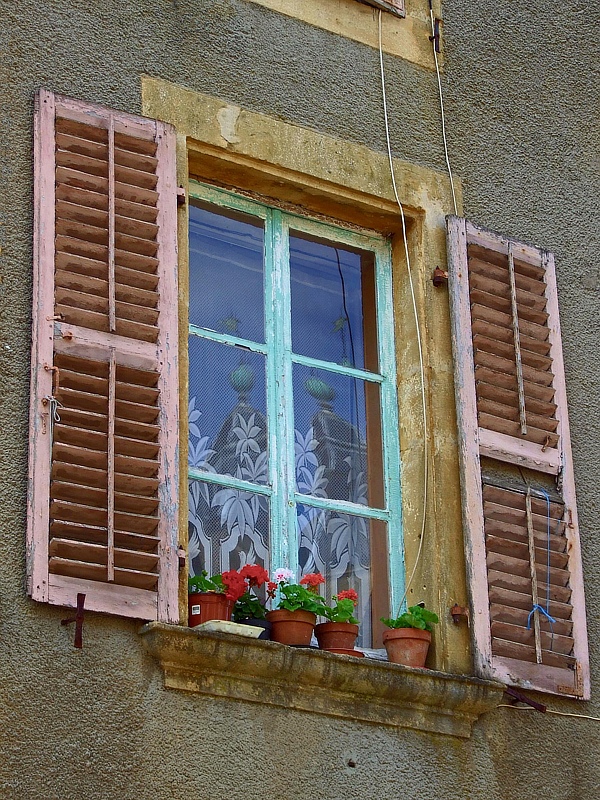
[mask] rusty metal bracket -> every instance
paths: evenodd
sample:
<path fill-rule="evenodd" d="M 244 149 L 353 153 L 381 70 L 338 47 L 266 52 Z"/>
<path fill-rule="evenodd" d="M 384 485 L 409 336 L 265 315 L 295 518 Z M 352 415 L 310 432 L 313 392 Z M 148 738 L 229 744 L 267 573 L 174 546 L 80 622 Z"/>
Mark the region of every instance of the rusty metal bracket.
<path fill-rule="evenodd" d="M 75 628 L 74 647 L 80 649 L 83 647 L 82 638 L 82 630 L 84 618 L 84 606 L 86 595 L 83 593 L 78 593 L 77 598 L 76 615 L 73 617 L 61 620 L 61 625 L 65 626 L 75 622 Z"/>
<path fill-rule="evenodd" d="M 454 604 L 450 610 L 450 613 L 452 617 L 454 624 L 458 625 L 464 618 L 468 624 L 469 620 L 469 610 L 467 607 L 461 606 L 458 604 Z"/>
<path fill-rule="evenodd" d="M 545 705 L 534 700 L 511 687 L 505 688 L 505 694 L 509 695 L 513 699 L 512 702 L 520 702 L 529 706 L 540 712 L 545 713 L 547 709 Z"/>
<path fill-rule="evenodd" d="M 440 24 L 441 20 L 437 16 L 434 20 L 434 34 L 429 36 L 429 40 L 434 43 L 435 52 L 439 54 L 441 52 L 440 41 Z"/>
<path fill-rule="evenodd" d="M 177 206 L 181 206 L 185 205 L 186 201 L 186 194 L 185 190 L 183 186 L 179 186 L 177 189 Z"/>
<path fill-rule="evenodd" d="M 186 564 L 187 556 L 186 550 L 180 545 L 177 552 L 178 560 L 179 571 L 181 571 L 185 568 Z"/>
<path fill-rule="evenodd" d="M 447 285 L 448 281 L 448 271 L 442 270 L 439 266 L 434 269 L 432 279 L 433 285 L 436 287 Z"/>

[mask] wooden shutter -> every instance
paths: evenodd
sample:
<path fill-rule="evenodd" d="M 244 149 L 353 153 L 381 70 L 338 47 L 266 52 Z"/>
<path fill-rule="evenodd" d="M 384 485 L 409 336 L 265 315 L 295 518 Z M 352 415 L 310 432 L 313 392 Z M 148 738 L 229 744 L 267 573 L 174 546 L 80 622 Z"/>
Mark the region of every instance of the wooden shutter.
<path fill-rule="evenodd" d="M 366 4 L 382 10 L 384 11 L 391 12 L 400 16 L 405 16 L 405 0 L 359 0 Z"/>
<path fill-rule="evenodd" d="M 35 101 L 35 181 L 32 374 L 31 383 L 28 520 L 28 592 L 35 600 L 74 607 L 78 591 L 86 594 L 85 608 L 143 619 L 178 620 L 177 500 L 178 490 L 177 445 L 178 417 L 175 134 L 170 125 L 61 97 L 41 89 Z"/>
<path fill-rule="evenodd" d="M 448 217 L 449 280 L 466 551 L 472 610 L 471 620 L 477 673 L 517 687 L 589 698 L 589 667 L 581 559 L 554 265 L 552 254 L 476 227 L 462 218 Z M 482 470 L 482 456 L 500 465 L 491 476 Z"/>

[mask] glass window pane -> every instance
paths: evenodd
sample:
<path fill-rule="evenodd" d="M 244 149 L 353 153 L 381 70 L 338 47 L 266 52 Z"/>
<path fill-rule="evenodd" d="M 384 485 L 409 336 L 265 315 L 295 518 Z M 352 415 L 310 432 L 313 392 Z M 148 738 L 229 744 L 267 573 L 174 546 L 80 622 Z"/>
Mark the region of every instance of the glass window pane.
<path fill-rule="evenodd" d="M 375 310 L 374 260 L 372 254 L 354 252 L 332 244 L 326 244 L 296 235 L 290 235 L 291 302 L 292 306 L 292 345 L 295 353 L 362 369 L 378 370 Z"/>
<path fill-rule="evenodd" d="M 265 376 L 265 356 L 234 347 L 210 341 L 191 334 L 189 338 L 189 438 L 188 459 L 190 467 L 230 475 L 256 483 L 264 484 L 268 482 L 267 465 L 267 430 Z"/>
<path fill-rule="evenodd" d="M 232 216 L 214 212 L 195 205 L 190 205 L 190 285 L 189 318 L 191 324 L 258 342 L 264 342 L 264 303 L 263 296 L 264 232 L 261 220 L 241 215 Z"/>
<path fill-rule="evenodd" d="M 363 647 L 382 646 L 377 640 L 381 626 L 380 617 L 388 615 L 387 542 L 387 525 L 380 521 L 299 505 L 297 515 L 299 550 L 299 563 L 301 574 L 321 572 L 326 579 L 326 584 L 320 590 L 323 596 L 330 602 L 333 596 L 346 589 L 354 589 L 358 594 L 358 603 L 355 614 L 360 622 L 358 645 Z M 372 564 L 376 566 L 376 570 L 371 569 Z"/>
<path fill-rule="evenodd" d="M 318 370 L 294 364 L 293 379 L 297 492 L 318 497 L 349 501 L 373 507 L 384 507 L 379 389 L 378 385 L 323 370 Z"/>
<path fill-rule="evenodd" d="M 211 575 L 230 569 L 238 569 L 246 563 L 263 565 L 269 571 L 269 499 L 260 495 L 231 488 L 217 486 L 198 480 L 190 480 L 188 497 L 189 511 L 189 555 L 190 575 L 198 575 L 204 568 Z"/>

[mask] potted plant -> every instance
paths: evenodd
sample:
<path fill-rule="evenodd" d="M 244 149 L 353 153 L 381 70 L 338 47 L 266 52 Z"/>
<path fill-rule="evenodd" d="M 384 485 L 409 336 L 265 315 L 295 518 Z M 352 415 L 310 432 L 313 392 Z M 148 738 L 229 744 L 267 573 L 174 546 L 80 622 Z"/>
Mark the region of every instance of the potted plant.
<path fill-rule="evenodd" d="M 390 629 L 383 632 L 383 642 L 390 662 L 397 663 L 412 667 L 424 667 L 431 639 L 431 633 L 434 625 L 439 621 L 437 615 L 420 605 L 414 605 L 396 618 L 390 619 L 381 618 L 381 621 Z"/>
<path fill-rule="evenodd" d="M 266 618 L 267 611 L 265 605 L 257 595 L 256 590 L 261 588 L 269 579 L 267 571 L 257 564 L 246 565 L 239 570 L 241 577 L 245 579 L 247 588 L 234 604 L 233 611 L 233 621 L 263 628 L 263 633 L 257 638 L 264 639 L 270 639 L 271 624 Z"/>
<path fill-rule="evenodd" d="M 269 583 L 268 590 L 269 597 L 274 600 L 278 595 L 277 608 L 267 613 L 267 618 L 272 624 L 271 637 L 274 641 L 290 645 L 309 646 L 316 621 L 317 613 L 319 614 L 325 600 L 318 595 L 318 586 L 326 581 L 320 573 L 313 573 L 305 575 L 298 584 L 289 582 L 293 576 L 292 570 L 280 569 L 273 574 L 273 581 Z"/>
<path fill-rule="evenodd" d="M 230 620 L 235 603 L 247 589 L 246 580 L 235 570 L 224 571 L 209 578 L 207 571 L 203 570 L 200 575 L 188 577 L 189 626 L 192 627 L 210 620 Z"/>
<path fill-rule="evenodd" d="M 358 594 L 354 589 L 340 591 L 333 599 L 333 606 L 323 605 L 319 615 L 326 617 L 328 621 L 315 626 L 315 634 L 321 649 L 355 655 L 354 646 L 359 630 L 358 621 L 353 614 L 358 600 Z"/>

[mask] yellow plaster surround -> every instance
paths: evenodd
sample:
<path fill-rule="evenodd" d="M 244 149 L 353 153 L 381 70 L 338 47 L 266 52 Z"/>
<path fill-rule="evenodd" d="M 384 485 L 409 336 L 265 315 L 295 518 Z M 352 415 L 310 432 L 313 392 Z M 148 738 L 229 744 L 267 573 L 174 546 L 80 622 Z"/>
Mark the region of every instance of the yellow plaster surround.
<path fill-rule="evenodd" d="M 312 216 L 380 232 L 392 237 L 402 472 L 403 521 L 407 574 L 411 574 L 419 543 L 422 516 L 424 440 L 417 337 L 398 209 L 393 197 L 387 154 L 248 110 L 165 81 L 142 76 L 142 113 L 173 124 L 178 132 L 178 182 L 186 188 L 190 177 L 232 189 Z M 405 207 L 416 305 L 422 332 L 428 417 L 429 491 L 423 552 L 407 602 L 423 601 L 440 613 L 430 664 L 440 670 L 461 673 L 471 670 L 468 630 L 452 623 L 448 610 L 454 603 L 467 604 L 462 532 L 458 458 L 447 289 L 433 287 L 431 277 L 434 267 L 446 264 L 445 216 L 453 207 L 447 175 L 394 158 L 394 167 L 399 195 Z M 187 338 L 188 261 L 187 204 L 180 208 L 179 262 L 180 278 L 181 393 L 187 397 Z M 187 503 L 182 503 L 180 526 L 182 545 L 187 535 Z M 187 490 L 187 462 L 181 458 L 182 497 Z M 186 620 L 186 587 L 182 577 L 181 619 Z M 187 442 L 187 417 L 182 415 L 181 442 Z M 461 203 L 460 182 L 456 190 Z"/>
<path fill-rule="evenodd" d="M 378 10 L 355 0 L 248 0 L 255 3 L 323 29 L 362 43 L 378 49 Z M 406 0 L 406 17 L 402 18 L 390 13 L 382 12 L 382 47 L 385 52 L 430 69 L 435 68 L 431 44 L 428 38 L 431 32 L 428 5 L 427 0 Z M 434 15 L 439 16 L 437 0 L 434 4 Z"/>

